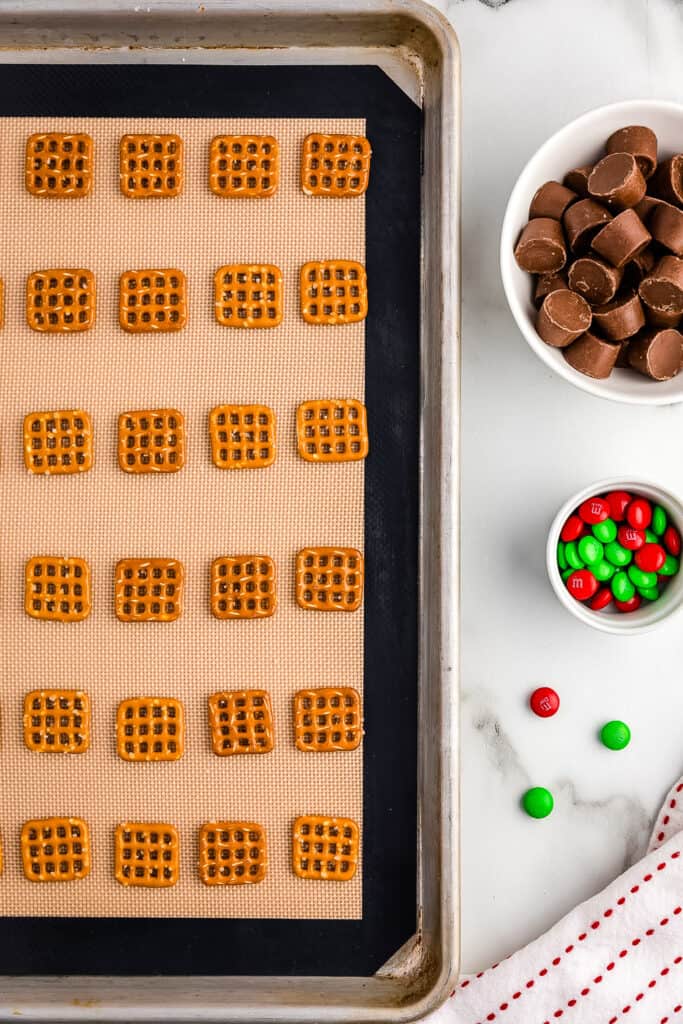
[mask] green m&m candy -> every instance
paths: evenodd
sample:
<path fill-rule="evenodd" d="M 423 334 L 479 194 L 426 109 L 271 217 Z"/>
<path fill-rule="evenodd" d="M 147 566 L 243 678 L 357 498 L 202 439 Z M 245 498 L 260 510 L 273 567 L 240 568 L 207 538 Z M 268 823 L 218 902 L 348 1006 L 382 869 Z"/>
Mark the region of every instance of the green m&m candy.
<path fill-rule="evenodd" d="M 616 719 L 605 724 L 602 728 L 600 734 L 601 742 L 608 748 L 612 750 L 621 750 L 628 746 L 631 739 L 631 732 L 629 726 L 623 722 Z"/>
<path fill-rule="evenodd" d="M 659 575 L 668 576 L 673 576 L 677 574 L 679 570 L 679 559 L 672 555 L 667 555 L 664 563 L 658 571 Z"/>
<path fill-rule="evenodd" d="M 611 586 L 612 592 L 616 600 L 623 602 L 629 602 L 635 593 L 635 588 L 626 572 L 621 571 L 616 573 L 611 582 Z"/>
<path fill-rule="evenodd" d="M 607 560 L 614 565 L 618 567 L 622 567 L 627 565 L 631 562 L 633 555 L 631 551 L 625 548 L 615 541 L 606 545 L 604 553 Z"/>
<path fill-rule="evenodd" d="M 648 601 L 654 601 L 658 599 L 660 595 L 660 592 L 658 586 L 654 586 L 649 588 L 638 588 L 639 595 Z"/>
<path fill-rule="evenodd" d="M 647 589 L 656 587 L 658 580 L 657 573 L 644 571 L 634 564 L 628 567 L 628 577 L 637 589 Z"/>
<path fill-rule="evenodd" d="M 646 543 L 659 543 L 659 539 L 655 533 L 648 527 L 645 532 Z"/>
<path fill-rule="evenodd" d="M 656 505 L 653 510 L 651 526 L 654 533 L 659 537 L 663 535 L 668 524 L 666 511 L 660 506 Z"/>
<path fill-rule="evenodd" d="M 565 556 L 567 563 L 572 569 L 577 570 L 584 568 L 585 564 L 580 557 L 578 551 L 576 543 L 572 541 L 565 544 Z"/>
<path fill-rule="evenodd" d="M 616 570 L 614 566 L 604 559 L 603 560 L 591 566 L 591 571 L 599 582 L 605 582 L 613 576 Z"/>
<path fill-rule="evenodd" d="M 604 548 L 602 543 L 593 536 L 587 535 L 580 539 L 578 543 L 578 555 L 585 565 L 591 566 L 603 560 Z"/>
<path fill-rule="evenodd" d="M 522 798 L 522 805 L 526 813 L 533 818 L 540 819 L 547 817 L 552 812 L 554 805 L 554 800 L 550 791 L 543 787 L 533 787 L 525 792 Z"/>
<path fill-rule="evenodd" d="M 592 528 L 592 532 L 596 539 L 603 544 L 609 543 L 615 540 L 617 536 L 617 525 L 613 520 L 609 518 L 601 522 L 593 524 Z"/>
<path fill-rule="evenodd" d="M 557 554 L 557 560 L 561 571 L 564 571 L 567 567 L 567 562 L 565 554 L 565 543 L 561 541 L 558 543 Z"/>
<path fill-rule="evenodd" d="M 575 570 L 570 566 L 561 573 L 561 575 L 563 582 L 566 582 L 569 577 L 573 574 Z"/>

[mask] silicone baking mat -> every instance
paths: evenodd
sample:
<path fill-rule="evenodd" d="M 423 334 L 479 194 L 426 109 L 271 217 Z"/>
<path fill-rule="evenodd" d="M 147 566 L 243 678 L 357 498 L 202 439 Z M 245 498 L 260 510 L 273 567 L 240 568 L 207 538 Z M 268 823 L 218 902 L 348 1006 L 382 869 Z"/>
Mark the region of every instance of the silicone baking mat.
<path fill-rule="evenodd" d="M 300 687 L 348 685 L 363 692 L 369 664 L 364 642 L 375 585 L 386 603 L 396 570 L 415 589 L 414 540 L 405 535 L 392 553 L 405 564 L 368 567 L 365 610 L 344 616 L 303 612 L 294 601 L 294 558 L 308 544 L 368 548 L 366 464 L 310 465 L 296 455 L 294 411 L 302 400 L 326 397 L 366 398 L 366 324 L 333 328 L 305 325 L 299 313 L 298 270 L 306 260 L 342 258 L 366 262 L 366 200 L 316 201 L 302 194 L 298 177 L 301 144 L 308 131 L 366 132 L 366 117 L 234 116 L 234 95 L 223 116 L 140 115 L 88 116 L 88 110 L 4 117 L 0 157 L 6 305 L 0 411 L 3 529 L 0 533 L 0 612 L 4 633 L 0 821 L 6 868 L 0 883 L 0 911 L 8 917 L 76 925 L 76 919 L 221 919 L 362 919 L 364 863 L 350 883 L 316 883 L 296 878 L 291 869 L 291 824 L 297 814 L 314 813 L 350 816 L 364 829 L 363 778 L 369 747 L 338 754 L 301 754 L 293 744 L 292 697 Z M 23 468 L 20 421 L 31 410 L 83 408 L 94 418 L 95 467 L 79 477 L 35 478 Z M 23 820 L 56 814 L 81 816 L 90 824 L 93 869 L 86 880 L 58 885 L 35 885 L 23 879 L 17 839 Z M 52 130 L 88 132 L 95 142 L 93 195 L 74 201 L 42 201 L 27 194 L 23 182 L 23 153 L 29 133 Z M 25 325 L 25 279 L 33 269 L 76 266 L 91 269 L 97 281 L 97 323 L 91 331 L 64 336 L 36 334 Z M 207 186 L 208 143 L 217 134 L 274 134 L 280 145 L 281 174 L 279 192 L 268 200 L 228 200 L 215 198 Z M 185 612 L 175 623 L 123 624 L 113 613 L 113 565 L 123 557 L 173 557 L 185 564 Z M 274 262 L 284 273 L 283 325 L 268 331 L 241 331 L 220 326 L 213 317 L 213 273 L 221 264 Z M 186 466 L 179 474 L 135 477 L 121 473 L 116 463 L 116 419 L 123 410 L 175 407 L 186 415 Z M 117 324 L 118 276 L 127 269 L 178 266 L 188 279 L 188 325 L 176 334 L 128 335 Z M 91 750 L 80 756 L 38 755 L 25 749 L 20 711 L 25 692 L 47 686 L 88 691 L 93 710 Z M 166 764 L 126 764 L 115 753 L 115 714 L 119 700 L 139 696 L 171 696 L 183 701 L 186 715 L 185 755 Z M 93 613 L 84 623 L 64 625 L 31 621 L 23 612 L 23 565 L 39 554 L 85 557 L 92 569 Z M 266 828 L 269 866 L 265 881 L 255 886 L 204 887 L 196 870 L 198 829 L 207 820 L 254 820 Z M 123 133 L 139 131 L 176 132 L 185 142 L 185 187 L 178 199 L 134 202 L 118 190 L 118 142 Z M 264 621 L 218 622 L 209 610 L 209 565 L 217 555 L 270 554 L 278 568 L 278 610 Z M 207 412 L 221 403 L 264 403 L 277 417 L 277 459 L 263 470 L 220 472 L 210 462 Z M 181 842 L 180 881 L 165 890 L 125 889 L 113 875 L 113 829 L 122 820 L 167 822 L 177 827 Z M 273 702 L 276 746 L 268 755 L 218 758 L 211 752 L 206 705 L 210 692 L 243 688 L 266 688 Z M 374 416 L 386 426 L 386 410 L 369 408 L 371 460 L 393 459 L 392 448 L 375 450 Z M 407 832 L 401 857 L 414 859 L 414 833 Z M 177 73 L 184 69 L 124 69 L 116 73 Z M 393 702 L 392 680 L 383 677 L 384 701 Z M 366 727 L 372 736 L 372 714 L 366 706 Z M 95 69 L 61 69 L 80 76 Z"/>

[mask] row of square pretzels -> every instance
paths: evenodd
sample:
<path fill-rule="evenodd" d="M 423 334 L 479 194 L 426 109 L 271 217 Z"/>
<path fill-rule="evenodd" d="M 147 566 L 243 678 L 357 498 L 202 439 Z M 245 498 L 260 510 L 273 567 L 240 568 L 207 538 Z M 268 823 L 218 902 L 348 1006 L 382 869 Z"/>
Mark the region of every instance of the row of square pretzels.
<path fill-rule="evenodd" d="M 184 568 L 179 560 L 162 558 L 129 558 L 118 561 L 114 575 L 114 608 L 116 616 L 122 622 L 169 622 L 177 620 L 183 612 Z M 296 555 L 295 594 L 297 604 L 305 610 L 352 612 L 361 607 L 364 579 L 364 558 L 355 548 L 308 547 Z M 33 619 L 76 623 L 89 617 L 92 609 L 90 567 L 83 558 L 39 556 L 30 559 L 25 566 L 25 613 Z M 217 557 L 210 566 L 210 604 L 213 615 L 219 619 L 264 619 L 274 614 L 277 605 L 275 563 L 265 554 Z"/>
<path fill-rule="evenodd" d="M 128 762 L 163 762 L 180 760 L 185 750 L 185 711 L 180 699 L 161 697 L 142 697 L 121 701 L 116 716 L 116 743 L 119 757 Z M 360 745 L 363 731 L 360 695 L 350 686 L 299 690 L 293 697 L 294 744 L 301 752 L 330 752 L 354 750 Z M 24 698 L 23 733 L 25 745 L 31 751 L 42 753 L 73 754 L 85 753 L 91 746 L 91 707 L 89 695 L 82 690 L 42 689 L 29 692 Z M 208 715 L 213 753 L 219 756 L 270 753 L 275 745 L 272 705 L 268 691 L 253 689 L 213 693 L 208 699 Z"/>
<path fill-rule="evenodd" d="M 83 410 L 53 410 L 28 413 L 23 420 L 23 444 L 25 467 L 37 475 L 72 475 L 90 471 L 94 461 L 93 419 Z M 318 463 L 359 461 L 368 456 L 369 444 L 366 407 L 355 399 L 309 400 L 300 404 L 296 413 L 296 430 L 298 453 L 304 461 Z M 167 408 L 123 412 L 118 417 L 118 465 L 122 471 L 131 474 L 176 473 L 185 466 L 185 420 L 181 411 Z M 212 459 L 218 469 L 254 469 L 272 465 L 276 455 L 276 417 L 271 407 L 260 405 L 222 405 L 210 410 L 208 420 Z"/>
<path fill-rule="evenodd" d="M 95 274 L 86 268 L 50 268 L 32 272 L 26 280 L 26 319 L 29 327 L 39 333 L 71 333 L 87 331 L 95 325 L 97 307 Z M 218 268 L 213 276 L 214 314 L 216 322 L 225 327 L 255 329 L 274 328 L 282 324 L 284 313 L 282 270 L 274 264 L 228 264 Z M 124 271 L 119 278 L 118 323 L 128 333 L 164 333 L 182 330 L 188 322 L 188 289 L 185 273 L 177 268 L 147 268 Z M 355 260 L 308 261 L 299 269 L 300 313 L 306 323 L 316 325 L 343 325 L 364 321 L 368 311 L 367 275 L 363 265 Z M 4 283 L 0 280 L 0 327 L 4 322 Z"/>
<path fill-rule="evenodd" d="M 272 136 L 256 135 L 218 135 L 211 140 L 208 155 L 208 186 L 216 196 L 228 198 L 267 198 L 277 193 L 280 177 L 280 156 L 278 140 Z M 89 133 L 34 133 L 26 140 L 25 183 L 28 192 L 37 197 L 78 198 L 91 193 L 94 179 L 94 143 Z M 363 195 L 368 187 L 372 151 L 368 139 L 357 135 L 311 133 L 303 139 L 300 168 L 301 189 L 306 195 L 337 198 L 347 198 Z M 131 199 L 172 198 L 182 194 L 185 180 L 183 139 L 176 134 L 125 134 L 119 142 L 119 188 L 124 197 Z"/>
<path fill-rule="evenodd" d="M 35 883 L 68 882 L 84 879 L 90 874 L 92 863 L 92 845 L 88 823 L 79 817 L 52 817 L 25 821 L 20 834 L 21 861 L 25 878 Z M 201 881 L 207 885 L 239 885 L 262 882 L 266 875 L 268 864 L 265 829 L 260 824 L 244 821 L 211 821 L 200 826 L 198 837 L 198 870 Z M 354 877 L 360 854 L 360 831 L 356 822 L 350 818 L 304 815 L 293 821 L 291 836 L 292 869 L 299 878 L 332 881 L 347 881 Z M 180 841 L 177 829 L 168 823 L 126 822 L 116 826 L 114 833 L 114 876 L 122 886 L 161 888 L 177 885 L 180 873 Z M 0 874 L 3 868 L 2 847 L 0 843 Z"/>

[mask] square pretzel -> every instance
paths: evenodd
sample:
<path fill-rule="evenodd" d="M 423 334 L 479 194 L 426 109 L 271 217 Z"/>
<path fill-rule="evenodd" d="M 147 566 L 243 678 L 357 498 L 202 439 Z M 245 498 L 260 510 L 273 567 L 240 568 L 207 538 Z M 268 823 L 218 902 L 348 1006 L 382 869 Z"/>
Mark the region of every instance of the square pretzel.
<path fill-rule="evenodd" d="M 172 698 L 143 697 L 124 701 L 119 704 L 117 712 L 117 751 L 122 759 L 131 762 L 174 761 L 181 758 L 184 752 L 184 711 L 181 702 Z"/>
<path fill-rule="evenodd" d="M 33 557 L 27 562 L 25 572 L 25 613 L 34 619 L 65 622 L 75 622 L 85 620 L 91 612 L 90 583 L 89 566 L 85 560 L 79 558 L 41 557 Z"/>
<path fill-rule="evenodd" d="M 202 882 L 207 885 L 233 885 L 256 884 L 264 879 L 267 869 L 267 857 L 265 833 L 262 826 L 251 822 L 237 822 L 223 821 L 206 823 L 201 827 L 199 841 L 199 874 Z"/>
<path fill-rule="evenodd" d="M 120 276 L 119 324 L 122 328 L 131 333 L 168 332 L 181 330 L 187 323 L 187 292 L 185 274 L 177 269 L 147 269 L 127 271 Z"/>
<path fill-rule="evenodd" d="M 91 726 L 90 721 L 90 703 L 88 695 L 81 690 L 35 690 L 26 694 L 24 701 L 23 727 L 25 745 L 29 750 L 40 752 L 78 754 L 87 751 L 90 745 Z"/>
<path fill-rule="evenodd" d="M 263 468 L 272 464 L 275 458 L 275 414 L 269 407 L 260 405 L 223 405 L 210 410 L 209 421 L 213 464 L 220 469 L 244 469 Z"/>
<path fill-rule="evenodd" d="M 184 465 L 185 431 L 183 414 L 175 409 L 159 409 L 126 412 L 121 414 L 118 421 L 118 460 L 121 470 L 129 474 L 168 473 L 178 472 Z"/>
<path fill-rule="evenodd" d="M 365 268 L 359 262 L 344 260 L 310 262 L 303 265 L 300 272 L 301 310 L 303 318 L 307 323 L 322 325 L 339 325 L 360 322 L 366 318 L 368 310 L 367 278 Z"/>
<path fill-rule="evenodd" d="M 298 749 L 305 752 L 318 751 L 322 752 L 355 750 L 360 744 L 363 733 L 360 697 L 355 689 L 348 687 L 335 688 L 323 688 L 299 691 L 294 696 L 295 745 Z"/>
<path fill-rule="evenodd" d="M 252 619 L 269 617 L 275 612 L 276 605 L 275 565 L 271 557 L 260 555 L 220 557 L 213 561 L 211 569 L 211 609 L 215 617 L 222 620 L 229 619 Z"/>
<path fill-rule="evenodd" d="M 77 198 L 87 195 L 91 190 L 93 169 L 93 140 L 88 134 L 50 133 L 37 133 L 28 137 L 26 146 L 25 181 L 27 191 L 36 197 Z"/>
<path fill-rule="evenodd" d="M 115 613 L 121 622 L 170 622 L 179 619 L 183 608 L 184 569 L 182 563 L 174 559 L 123 559 L 117 563 L 115 575 Z"/>
<path fill-rule="evenodd" d="M 27 278 L 27 301 L 26 312 L 28 325 L 35 331 L 45 333 L 65 333 L 87 331 L 94 325 L 96 309 L 95 279 L 91 271 L 84 269 L 66 269 L 58 268 L 34 272 Z"/>
<path fill-rule="evenodd" d="M 362 460 L 367 456 L 369 448 L 366 407 L 355 399 L 305 401 L 297 408 L 297 437 L 299 454 L 306 462 L 348 462 Z"/>
<path fill-rule="evenodd" d="M 120 143 L 120 188 L 123 195 L 128 198 L 137 199 L 155 197 L 175 197 L 181 193 L 183 185 L 183 140 L 176 134 L 127 134 L 122 137 Z"/>
<path fill-rule="evenodd" d="M 337 548 L 320 547 L 303 549 L 297 554 L 296 575 L 296 600 L 300 607 L 308 610 L 353 612 L 358 609 L 362 600 L 364 576 L 364 560 L 360 552 L 352 548 Z"/>
<path fill-rule="evenodd" d="M 277 140 L 273 136 L 221 135 L 213 138 L 210 149 L 209 183 L 211 191 L 221 197 L 250 198 L 267 198 L 276 192 L 279 182 L 279 149 Z"/>
<path fill-rule="evenodd" d="M 356 822 L 349 818 L 306 815 L 297 818 L 293 827 L 292 859 L 294 873 L 300 878 L 333 881 L 349 881 L 355 874 L 359 858 L 359 829 Z"/>
<path fill-rule="evenodd" d="M 368 139 L 363 136 L 312 133 L 305 138 L 302 149 L 301 176 L 301 185 L 304 193 L 313 196 L 340 197 L 352 197 L 364 194 L 368 186 L 372 151 Z"/>
<path fill-rule="evenodd" d="M 214 304 L 216 320 L 221 326 L 259 329 L 277 327 L 283 320 L 283 291 L 282 274 L 278 266 L 263 264 L 259 265 L 237 264 L 219 267 L 214 276 Z"/>
<path fill-rule="evenodd" d="M 89 829 L 85 821 L 79 818 L 52 817 L 27 821 L 22 828 L 20 841 L 24 874 L 30 882 L 67 882 L 84 878 L 89 874 L 91 866 Z"/>
<path fill-rule="evenodd" d="M 220 691 L 209 697 L 209 714 L 213 752 L 221 757 L 244 754 L 264 754 L 273 750 L 274 744 L 273 720 L 269 694 L 263 690 Z"/>
<path fill-rule="evenodd" d="M 63 410 L 31 413 L 25 417 L 23 427 L 24 449 L 24 459 L 27 470 L 38 475 L 69 475 L 87 472 L 93 466 L 93 430 L 89 415 L 81 410 Z"/>
<path fill-rule="evenodd" d="M 148 888 L 172 887 L 177 883 L 179 876 L 179 839 L 177 831 L 172 825 L 161 823 L 122 823 L 115 829 L 115 876 L 118 882 L 124 886 L 136 886 Z"/>

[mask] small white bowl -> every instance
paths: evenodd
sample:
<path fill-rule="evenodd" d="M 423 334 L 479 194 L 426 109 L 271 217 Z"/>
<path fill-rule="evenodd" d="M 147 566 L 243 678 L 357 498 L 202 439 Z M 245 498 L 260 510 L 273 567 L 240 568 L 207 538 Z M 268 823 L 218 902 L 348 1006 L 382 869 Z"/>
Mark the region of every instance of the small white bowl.
<path fill-rule="evenodd" d="M 635 635 L 649 631 L 679 609 L 683 601 L 683 569 L 667 583 L 660 598 L 654 602 L 644 602 L 636 612 L 620 613 L 613 606 L 604 611 L 592 611 L 587 605 L 571 597 L 562 579 L 557 562 L 557 548 L 562 528 L 568 517 L 588 498 L 615 490 L 624 490 L 632 494 L 642 495 L 665 508 L 670 520 L 683 537 L 683 505 L 676 495 L 656 485 L 646 482 L 616 478 L 599 481 L 583 489 L 568 499 L 555 516 L 549 531 L 546 552 L 547 571 L 552 586 L 559 600 L 576 618 L 600 631 L 621 635 Z"/>
<path fill-rule="evenodd" d="M 548 180 L 562 180 L 568 170 L 595 162 L 603 154 L 605 142 L 611 133 L 622 126 L 643 125 L 651 128 L 658 136 L 660 160 L 680 151 L 683 145 L 683 105 L 657 100 L 632 100 L 598 108 L 579 117 L 554 134 L 529 160 L 515 184 L 507 206 L 502 228 L 500 260 L 503 285 L 510 308 L 519 328 L 531 347 L 546 364 L 572 384 L 596 396 L 634 404 L 665 405 L 683 401 L 683 372 L 667 382 L 656 382 L 632 370 L 616 368 L 607 380 L 596 380 L 578 372 L 567 363 L 561 351 L 545 344 L 535 330 L 536 309 L 533 302 L 533 279 L 517 265 L 513 253 L 519 234 L 528 220 L 529 204 L 537 188 Z"/>

